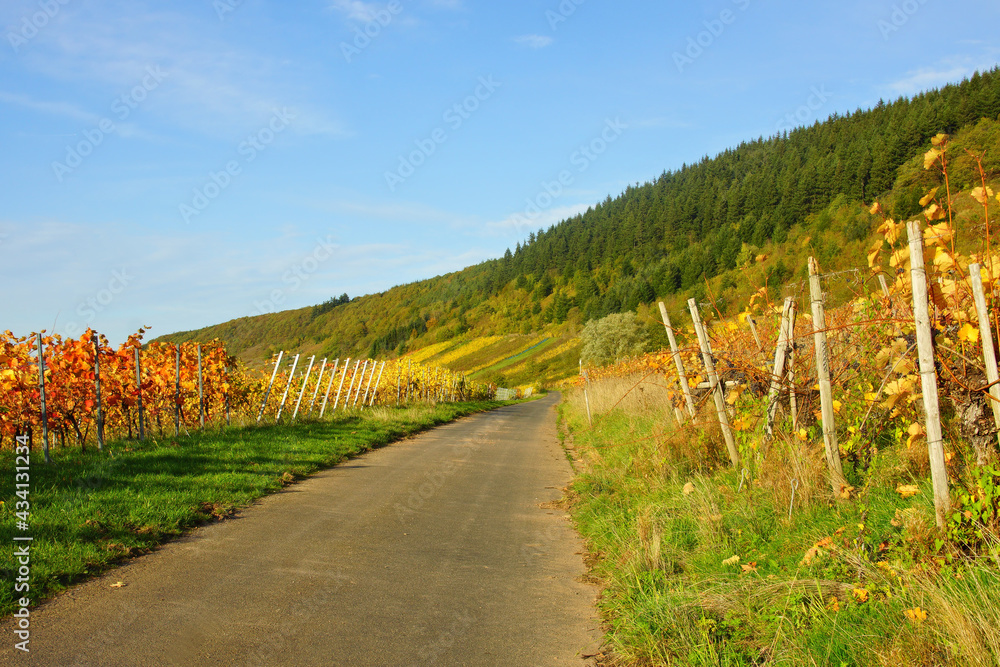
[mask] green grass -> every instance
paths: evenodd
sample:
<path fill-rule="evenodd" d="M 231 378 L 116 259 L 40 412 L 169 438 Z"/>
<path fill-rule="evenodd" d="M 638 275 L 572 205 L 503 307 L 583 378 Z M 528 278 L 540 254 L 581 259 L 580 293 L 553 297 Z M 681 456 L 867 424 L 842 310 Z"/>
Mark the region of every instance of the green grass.
<path fill-rule="evenodd" d="M 607 625 L 606 646 L 622 665 L 995 665 L 1000 655 L 1000 571 L 990 557 L 951 557 L 935 543 L 930 483 L 920 481 L 921 494 L 905 500 L 888 487 L 873 485 L 852 501 L 834 502 L 823 491 L 824 477 L 808 478 L 811 462 L 802 444 L 774 442 L 765 461 L 746 459 L 751 479 L 738 491 L 741 476 L 726 465 L 725 454 L 709 432 L 668 430 L 654 412 L 616 410 L 603 414 L 597 428 L 591 431 L 572 394 L 560 407 L 561 428 L 581 460 L 571 492 L 573 518 L 595 557 L 592 572 L 603 584 L 600 608 Z M 788 469 L 804 479 L 789 519 Z M 904 612 L 918 606 L 929 614 L 924 622 L 909 621 Z M 819 542 L 822 552 L 807 559 L 807 552 Z"/>
<path fill-rule="evenodd" d="M 0 508 L 0 579 L 11 584 L 0 588 L 0 616 L 12 613 L 15 599 L 23 595 L 12 590 L 17 567 L 13 554 L 13 535 L 32 535 L 30 597 L 34 604 L 83 579 L 99 573 L 197 525 L 222 517 L 295 480 L 336 464 L 352 456 L 468 414 L 498 407 L 504 403 L 486 401 L 405 408 L 374 408 L 323 421 L 304 421 L 291 425 L 232 428 L 158 440 L 111 442 L 104 452 L 54 449 L 54 464 L 44 465 L 40 452 L 32 453 L 30 476 L 30 531 L 15 531 L 14 452 L 2 451 L 3 504 Z"/>

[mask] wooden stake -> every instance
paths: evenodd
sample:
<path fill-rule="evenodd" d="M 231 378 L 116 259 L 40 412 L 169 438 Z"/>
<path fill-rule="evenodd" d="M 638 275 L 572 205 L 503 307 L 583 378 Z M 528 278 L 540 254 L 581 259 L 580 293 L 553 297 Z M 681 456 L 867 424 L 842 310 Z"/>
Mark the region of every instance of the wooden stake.
<path fill-rule="evenodd" d="M 787 327 L 788 317 L 793 301 L 793 297 L 787 297 L 784 303 L 772 374 L 772 380 L 768 395 L 768 408 L 766 424 L 766 430 L 769 437 L 773 437 L 774 429 L 773 430 L 775 415 L 777 410 L 781 386 L 785 376 L 785 370 L 788 347 L 788 332 Z"/>
<path fill-rule="evenodd" d="M 696 301 L 692 298 L 687 301 L 701 349 L 705 368 L 711 383 L 718 417 L 732 463 L 734 467 L 738 467 L 740 463 L 740 457 L 729 422 L 723 388 L 716 371 L 710 348 L 708 337 L 701 320 Z"/>
<path fill-rule="evenodd" d="M 95 349 L 94 370 L 95 368 L 95 395 L 97 442 L 98 450 L 102 451 L 104 446 L 105 436 L 104 413 L 103 415 L 101 392 L 100 369 L 100 345 L 98 335 L 95 333 L 92 338 Z"/>
<path fill-rule="evenodd" d="M 180 378 L 181 374 L 181 349 L 180 344 L 176 344 L 175 376 L 175 436 L 179 436 L 180 432 L 181 408 L 180 388 L 181 384 Z"/>
<path fill-rule="evenodd" d="M 263 401 L 258 413 L 257 422 L 259 423 L 262 417 L 277 373 L 283 356 L 283 351 L 280 351 L 273 370 L 272 375 L 268 384 Z M 178 345 L 177 356 L 178 361 L 177 370 L 177 380 L 178 394 L 179 396 L 180 372 L 180 349 Z M 179 411 L 178 413 L 178 434 L 179 432 Z"/>
<path fill-rule="evenodd" d="M 143 442 L 145 438 L 144 427 L 144 412 L 142 400 L 141 377 L 140 348 L 136 347 L 135 352 L 136 378 L 137 386 L 137 403 L 139 440 Z"/>
<path fill-rule="evenodd" d="M 794 332 L 795 328 L 797 307 L 793 299 L 790 305 L 789 312 L 789 317 L 787 326 L 788 336 L 788 355 L 787 372 L 790 410 L 791 416 L 791 422 L 794 429 L 797 424 L 797 398 L 794 380 L 795 342 L 794 344 L 795 335 Z"/>
<path fill-rule="evenodd" d="M 44 459 L 47 464 L 52 462 L 49 451 L 49 443 L 47 417 L 47 412 L 45 386 L 45 371 L 44 348 L 41 333 L 37 333 L 37 340 L 38 365 L 39 375 L 40 408 L 43 437 L 43 449 Z"/>
<path fill-rule="evenodd" d="M 925 413 L 925 426 L 934 492 L 935 510 L 938 529 L 945 530 L 947 517 L 951 508 L 940 418 L 936 371 L 934 365 L 933 337 L 929 313 L 927 283 L 923 255 L 923 235 L 918 220 L 907 222 L 907 229 L 910 252 L 911 274 L 915 322 L 923 402 Z"/>
<path fill-rule="evenodd" d="M 351 398 L 356 379 L 357 379 L 358 367 L 360 366 L 361 360 L 356 360 L 356 363 L 352 373 L 352 379 L 348 391 L 347 395 L 345 397 L 345 401 L 343 409 L 346 410 L 351 401 Z"/>
<path fill-rule="evenodd" d="M 684 397 L 688 412 L 692 420 L 696 417 L 696 409 L 691 392 L 684 366 L 683 361 L 680 356 L 677 343 L 667 310 L 663 302 L 659 302 L 659 308 L 671 348 L 673 358 L 678 375 L 678 380 Z"/>
<path fill-rule="evenodd" d="M 361 403 L 363 408 L 367 403 L 370 389 L 375 373 L 376 366 L 378 365 L 377 361 L 372 360 L 371 374 L 369 377 Z"/>
<path fill-rule="evenodd" d="M 843 472 L 836 429 L 826 332 L 825 311 L 822 288 L 816 259 L 809 257 L 809 280 L 813 321 L 817 373 L 820 392 L 822 421 L 825 452 L 832 491 L 837 498 L 847 484 Z"/>
<path fill-rule="evenodd" d="M 197 358 L 198 380 L 199 413 L 200 430 L 204 430 L 205 420 L 204 398 L 203 389 L 202 355 L 201 350 L 201 344 L 197 344 Z"/>
<path fill-rule="evenodd" d="M 998 437 L 1000 437 L 1000 386 L 996 383 L 1000 382 L 1000 375 L 998 371 L 996 353 L 984 291 L 981 274 L 981 266 L 976 263 L 969 266 L 971 282 L 978 318 L 987 380 L 990 386 L 989 391 L 991 408 L 994 416 L 995 425 L 998 430 Z"/>
<path fill-rule="evenodd" d="M 370 360 L 366 359 L 362 368 L 360 379 L 357 386 L 354 396 L 354 400 L 352 404 L 352 407 L 356 406 L 361 393 L 361 388 L 364 383 L 365 377 L 368 367 Z"/>

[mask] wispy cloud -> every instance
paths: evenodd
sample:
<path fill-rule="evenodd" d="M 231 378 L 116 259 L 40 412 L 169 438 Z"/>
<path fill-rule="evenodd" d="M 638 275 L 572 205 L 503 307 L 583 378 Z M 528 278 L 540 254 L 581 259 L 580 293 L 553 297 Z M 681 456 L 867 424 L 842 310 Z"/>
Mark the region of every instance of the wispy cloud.
<path fill-rule="evenodd" d="M 341 12 L 350 20 L 367 23 L 376 19 L 377 13 L 381 7 L 375 3 L 358 0 L 334 0 L 331 6 L 334 9 Z"/>
<path fill-rule="evenodd" d="M 485 227 L 494 234 L 503 236 L 522 235 L 540 228 L 544 228 L 583 213 L 592 205 L 583 203 L 547 209 L 530 219 L 523 213 L 515 213 L 500 221 L 488 222 Z"/>
<path fill-rule="evenodd" d="M 100 120 L 100 116 L 86 111 L 73 104 L 66 102 L 51 102 L 37 100 L 28 95 L 0 91 L 0 103 L 18 106 L 23 108 L 48 114 L 66 117 L 89 123 L 95 123 Z"/>
<path fill-rule="evenodd" d="M 514 41 L 520 45 L 535 49 L 545 48 L 553 43 L 553 38 L 549 36 L 532 34 L 531 34 L 514 37 Z"/>
<path fill-rule="evenodd" d="M 978 71 L 985 71 L 997 65 L 996 51 L 979 58 L 961 57 L 945 58 L 940 66 L 922 68 L 908 72 L 905 76 L 895 81 L 886 84 L 885 88 L 893 96 L 910 96 L 925 91 L 952 83 L 956 83 Z"/>

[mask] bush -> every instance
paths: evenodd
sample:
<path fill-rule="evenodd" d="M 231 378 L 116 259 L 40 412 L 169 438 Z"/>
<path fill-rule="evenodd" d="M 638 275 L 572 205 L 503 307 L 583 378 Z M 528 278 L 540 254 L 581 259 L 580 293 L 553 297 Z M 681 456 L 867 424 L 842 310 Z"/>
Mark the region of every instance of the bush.
<path fill-rule="evenodd" d="M 602 365 L 609 364 L 627 356 L 640 354 L 646 351 L 649 339 L 647 331 L 638 320 L 634 312 L 611 314 L 601 319 L 588 322 L 581 333 L 581 339 L 583 343 L 582 358 L 587 364 Z"/>

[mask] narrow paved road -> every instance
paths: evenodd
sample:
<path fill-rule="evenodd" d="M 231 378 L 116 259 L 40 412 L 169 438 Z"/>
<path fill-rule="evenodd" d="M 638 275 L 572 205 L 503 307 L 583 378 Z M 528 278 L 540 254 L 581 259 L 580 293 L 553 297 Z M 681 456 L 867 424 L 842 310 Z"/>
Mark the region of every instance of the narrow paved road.
<path fill-rule="evenodd" d="M 595 589 L 579 580 L 584 571 L 582 545 L 562 511 L 546 508 L 572 476 L 570 467 L 556 440 L 553 396 L 471 417 L 357 458 L 266 498 L 234 519 L 206 527 L 54 599 L 33 613 L 30 657 L 13 650 L 11 623 L 3 623 L 1 664 L 105 666 L 202 665 L 270 666 L 275 665 L 464 665 L 477 666 L 586 665 L 601 636 L 594 609 Z"/>

